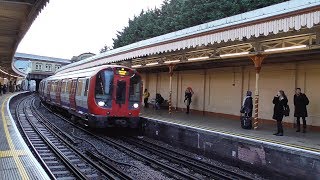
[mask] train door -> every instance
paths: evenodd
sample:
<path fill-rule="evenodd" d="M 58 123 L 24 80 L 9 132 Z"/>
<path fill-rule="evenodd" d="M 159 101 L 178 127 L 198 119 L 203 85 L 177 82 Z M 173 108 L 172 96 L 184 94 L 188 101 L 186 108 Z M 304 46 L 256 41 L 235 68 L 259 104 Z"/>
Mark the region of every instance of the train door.
<path fill-rule="evenodd" d="M 85 97 L 84 94 L 85 96 L 86 79 L 84 78 L 79 78 L 77 81 L 76 99 L 76 103 L 78 112 L 82 114 L 88 112 L 88 108 L 85 101 Z"/>
<path fill-rule="evenodd" d="M 47 86 L 47 93 L 46 91 L 47 97 L 47 101 L 50 101 L 50 93 L 51 87 L 51 83 L 52 82 L 48 81 Z"/>
<path fill-rule="evenodd" d="M 130 76 L 124 74 L 128 73 L 130 72 L 125 72 L 124 68 L 121 69 L 115 69 L 114 84 L 115 88 L 114 89 L 114 98 L 115 98 L 112 105 L 115 116 L 119 116 L 120 117 L 128 114 L 128 100 L 127 102 L 129 89 L 130 81 Z M 116 71 L 120 71 L 122 73 L 120 73 Z"/>
<path fill-rule="evenodd" d="M 70 104 L 70 108 L 73 110 L 76 110 L 76 102 L 75 98 L 77 85 L 77 79 L 73 79 L 71 82 L 71 87 L 69 95 Z"/>
<path fill-rule="evenodd" d="M 57 82 L 56 93 L 56 103 L 59 105 L 61 105 L 61 92 L 62 80 L 61 80 Z"/>
<path fill-rule="evenodd" d="M 66 81 L 65 79 L 61 81 L 60 97 L 60 101 L 62 106 L 65 107 L 67 106 L 67 103 L 68 101 L 66 97 L 67 93 L 66 88 L 67 90 L 67 79 Z"/>
<path fill-rule="evenodd" d="M 52 81 L 51 84 L 50 97 L 50 101 L 51 99 L 52 103 L 55 103 L 56 101 L 56 95 L 55 97 L 56 93 L 55 91 L 56 87 L 55 89 L 56 85 L 56 82 L 54 81 Z"/>

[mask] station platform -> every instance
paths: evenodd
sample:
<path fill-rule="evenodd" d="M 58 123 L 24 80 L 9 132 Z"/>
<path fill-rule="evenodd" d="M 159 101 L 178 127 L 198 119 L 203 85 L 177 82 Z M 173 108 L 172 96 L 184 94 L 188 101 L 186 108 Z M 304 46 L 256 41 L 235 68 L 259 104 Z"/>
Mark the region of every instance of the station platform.
<path fill-rule="evenodd" d="M 143 118 L 172 123 L 192 128 L 201 129 L 208 131 L 216 132 L 224 134 L 242 137 L 250 140 L 271 143 L 285 147 L 295 148 L 312 152 L 320 153 L 320 132 L 307 130 L 307 133 L 295 132 L 297 129 L 284 127 L 284 136 L 276 136 L 272 134 L 276 131 L 276 122 L 274 122 L 274 125 L 270 124 L 260 124 L 258 130 L 250 130 L 242 129 L 240 124 L 240 120 L 229 119 L 217 116 L 209 115 L 202 115 L 193 113 L 187 114 L 183 112 L 179 111 L 172 111 L 172 115 L 168 114 L 168 110 L 160 109 L 162 110 L 156 110 L 152 108 L 147 109 L 143 109 L 141 113 Z"/>
<path fill-rule="evenodd" d="M 144 136 L 164 142 L 174 147 L 187 150 L 194 153 L 224 162 L 228 164 L 242 168 L 258 174 L 268 179 L 320 179 L 320 133 L 315 131 L 307 131 L 307 133 L 295 132 L 295 128 L 284 128 L 284 136 L 276 136 L 272 134 L 276 131 L 276 123 L 260 124 L 258 130 L 251 130 L 241 129 L 240 120 L 228 119 L 224 117 L 211 115 L 205 115 L 194 113 L 187 114 L 180 111 L 172 111 L 172 115 L 168 114 L 168 110 L 155 110 L 151 108 L 149 109 L 143 109 L 140 116 L 145 119 L 145 127 Z"/>
<path fill-rule="evenodd" d="M 0 96 L 1 113 L 0 120 L 0 175 L 1 179 L 22 179 L 26 180 L 31 179 L 50 179 L 45 172 L 33 155 L 24 141 L 19 131 L 16 126 L 12 116 L 9 111 L 9 102 L 12 97 L 18 93 L 8 93 Z"/>

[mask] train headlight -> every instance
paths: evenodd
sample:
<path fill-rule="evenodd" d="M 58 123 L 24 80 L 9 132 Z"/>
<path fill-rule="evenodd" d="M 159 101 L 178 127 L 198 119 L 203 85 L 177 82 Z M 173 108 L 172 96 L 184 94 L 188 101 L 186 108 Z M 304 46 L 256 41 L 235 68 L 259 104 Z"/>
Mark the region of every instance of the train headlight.
<path fill-rule="evenodd" d="M 139 104 L 138 103 L 134 103 L 133 106 L 136 110 L 139 106 Z"/>
<path fill-rule="evenodd" d="M 101 101 L 100 102 L 99 100 L 98 105 L 102 107 L 103 106 L 105 105 L 105 102 Z"/>

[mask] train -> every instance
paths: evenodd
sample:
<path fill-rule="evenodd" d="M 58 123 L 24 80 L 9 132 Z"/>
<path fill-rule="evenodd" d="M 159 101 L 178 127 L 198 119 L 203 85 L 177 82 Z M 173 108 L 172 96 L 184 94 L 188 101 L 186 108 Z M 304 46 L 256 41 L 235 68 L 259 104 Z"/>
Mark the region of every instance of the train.
<path fill-rule="evenodd" d="M 63 73 L 57 73 L 54 75 L 42 80 L 39 85 L 39 95 L 42 102 L 47 104 L 52 107 L 60 109 L 68 113 L 72 119 L 80 120 L 90 127 L 98 128 L 117 127 L 137 128 L 141 125 L 142 121 L 139 115 L 142 101 L 143 88 L 143 84 L 141 76 L 136 70 L 124 66 L 112 65 L 101 65 L 103 66 L 92 67 L 75 71 Z"/>

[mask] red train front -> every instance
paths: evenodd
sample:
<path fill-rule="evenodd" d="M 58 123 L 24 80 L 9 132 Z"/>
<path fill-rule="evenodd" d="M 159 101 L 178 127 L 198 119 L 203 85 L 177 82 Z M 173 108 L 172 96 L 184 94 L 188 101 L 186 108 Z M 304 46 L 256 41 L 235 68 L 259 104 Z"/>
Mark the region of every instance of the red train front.
<path fill-rule="evenodd" d="M 142 83 L 141 76 L 135 70 L 121 66 L 108 66 L 106 65 L 77 71 L 54 75 L 41 81 L 39 91 L 42 100 L 51 105 L 64 109 L 74 117 L 78 117 L 85 121 L 89 126 L 101 128 L 110 127 L 124 127 L 137 128 L 141 122 L 139 115 L 140 111 L 142 96 Z"/>

